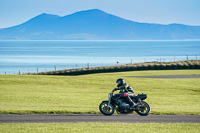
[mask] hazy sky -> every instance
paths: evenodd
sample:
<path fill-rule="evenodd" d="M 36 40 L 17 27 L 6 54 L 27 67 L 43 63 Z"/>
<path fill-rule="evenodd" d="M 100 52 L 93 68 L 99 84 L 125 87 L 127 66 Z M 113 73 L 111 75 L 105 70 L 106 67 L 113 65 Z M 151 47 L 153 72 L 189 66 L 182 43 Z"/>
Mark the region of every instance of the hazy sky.
<path fill-rule="evenodd" d="M 111 14 L 130 20 L 138 22 L 153 23 L 165 24 L 176 23 L 184 24 L 189 25 L 200 25 L 200 0 L 0 0 L 0 28 L 10 27 L 16 25 L 20 24 L 40 14 L 44 13 L 55 14 L 61 16 L 68 15 L 78 11 L 92 9 L 99 9 Z"/>

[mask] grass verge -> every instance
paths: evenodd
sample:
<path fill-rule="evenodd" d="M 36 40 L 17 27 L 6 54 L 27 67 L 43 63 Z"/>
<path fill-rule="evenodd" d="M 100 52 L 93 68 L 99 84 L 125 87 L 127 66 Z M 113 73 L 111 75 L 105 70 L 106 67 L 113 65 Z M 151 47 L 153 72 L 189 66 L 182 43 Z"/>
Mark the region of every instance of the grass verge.
<path fill-rule="evenodd" d="M 96 74 L 77 76 L 61 76 L 27 75 L 0 75 L 0 113 L 99 113 L 98 107 L 102 100 L 107 100 L 107 95 L 112 89 L 116 87 L 116 83 L 115 82 L 117 78 L 124 78 L 127 83 L 131 85 L 137 94 L 142 93 L 148 94 L 148 97 L 146 101 L 151 105 L 151 114 L 185 114 L 200 115 L 200 108 L 199 104 L 200 98 L 200 79 L 155 79 L 131 78 L 126 76 L 140 76 L 163 75 L 200 75 L 200 70 L 164 70 L 162 71 L 135 71 L 112 73 L 106 73 Z"/>
<path fill-rule="evenodd" d="M 13 132 L 18 133 L 24 132 L 31 133 L 41 132 L 54 133 L 58 132 L 61 133 L 89 133 L 101 133 L 110 132 L 114 133 L 123 132 L 129 133 L 130 132 L 139 133 L 143 132 L 144 133 L 186 133 L 190 132 L 191 133 L 199 133 L 200 129 L 200 124 L 188 123 L 165 123 L 167 124 L 159 123 L 131 123 L 86 123 L 80 122 L 82 123 L 25 123 L 5 124 L 0 124 L 0 132 L 13 133 Z"/>

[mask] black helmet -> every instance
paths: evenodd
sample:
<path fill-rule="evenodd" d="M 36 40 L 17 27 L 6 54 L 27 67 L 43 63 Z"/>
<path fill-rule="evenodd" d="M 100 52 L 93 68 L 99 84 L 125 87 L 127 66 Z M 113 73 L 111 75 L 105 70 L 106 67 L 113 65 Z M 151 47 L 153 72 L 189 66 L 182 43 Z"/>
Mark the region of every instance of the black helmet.
<path fill-rule="evenodd" d="M 117 82 L 117 87 L 119 87 L 125 83 L 125 80 L 121 78 L 119 78 L 118 80 L 117 78 L 116 84 Z"/>

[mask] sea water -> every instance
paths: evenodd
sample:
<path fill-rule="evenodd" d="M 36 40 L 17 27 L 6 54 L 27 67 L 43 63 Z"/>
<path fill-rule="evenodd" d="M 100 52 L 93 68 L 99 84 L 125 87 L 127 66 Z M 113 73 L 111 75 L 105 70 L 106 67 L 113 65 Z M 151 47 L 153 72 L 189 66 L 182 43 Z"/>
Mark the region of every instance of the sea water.
<path fill-rule="evenodd" d="M 165 62 L 185 60 L 194 60 L 199 59 L 200 51 L 200 41 L 196 40 L 197 41 L 0 41 L 0 74 L 10 74 L 42 72 L 56 70 L 70 69 L 74 68 L 97 67 L 115 65 L 125 64 L 157 61 L 158 62 Z"/>

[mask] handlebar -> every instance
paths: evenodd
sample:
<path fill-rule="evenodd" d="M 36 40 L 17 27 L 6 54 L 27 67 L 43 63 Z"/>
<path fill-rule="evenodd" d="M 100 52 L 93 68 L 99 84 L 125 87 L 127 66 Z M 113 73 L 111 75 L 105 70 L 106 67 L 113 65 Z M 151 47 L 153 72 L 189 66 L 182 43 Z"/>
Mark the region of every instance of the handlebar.
<path fill-rule="evenodd" d="M 115 88 L 114 88 L 111 93 L 115 92 L 115 91 L 119 89 Z"/>

